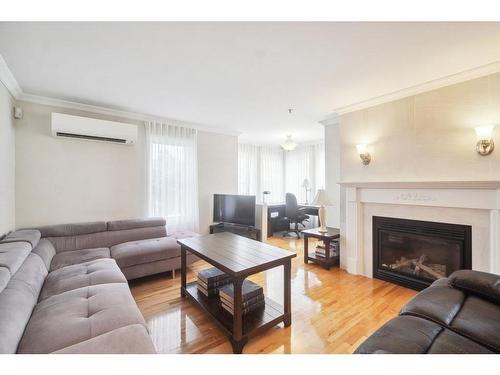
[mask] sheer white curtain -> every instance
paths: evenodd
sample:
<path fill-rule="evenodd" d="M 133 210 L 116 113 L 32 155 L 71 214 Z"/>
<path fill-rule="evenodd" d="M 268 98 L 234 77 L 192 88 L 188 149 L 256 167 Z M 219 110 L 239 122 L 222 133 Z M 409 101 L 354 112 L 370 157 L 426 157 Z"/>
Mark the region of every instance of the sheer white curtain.
<path fill-rule="evenodd" d="M 197 173 L 196 130 L 157 122 L 149 122 L 145 123 L 146 135 L 146 169 L 147 215 L 152 216 L 157 216 L 166 218 L 169 232 L 179 230 L 191 230 L 196 231 L 198 227 L 198 204 Z"/>
<path fill-rule="evenodd" d="M 318 189 L 324 188 L 325 180 L 325 163 L 324 144 L 321 143 L 299 146 L 296 149 L 285 154 L 285 191 L 292 193 L 296 196 L 299 203 L 304 203 L 306 200 L 306 191 L 302 186 L 304 179 L 308 179 L 310 190 L 308 194 L 308 203 L 311 203 Z"/>
<path fill-rule="evenodd" d="M 238 161 L 238 191 L 241 195 L 259 195 L 259 181 L 258 177 L 259 171 L 259 147 L 254 145 L 246 144 L 239 144 Z M 257 196 L 257 200 L 260 198 Z"/>
<path fill-rule="evenodd" d="M 260 195 L 264 191 L 270 191 L 271 194 L 266 196 L 266 202 L 271 203 L 284 202 L 284 160 L 283 151 L 277 147 L 264 147 L 264 146 L 260 148 Z"/>
<path fill-rule="evenodd" d="M 325 162 L 324 145 L 321 141 L 317 143 L 301 146 L 291 152 L 285 152 L 280 147 L 260 146 L 245 144 L 239 144 L 238 168 L 238 188 L 239 194 L 256 195 L 257 201 L 262 201 L 262 192 L 267 190 L 272 193 L 266 197 L 266 202 L 271 203 L 284 202 L 286 191 L 295 194 L 299 203 L 305 203 L 305 190 L 302 186 L 305 177 L 309 182 L 310 190 L 307 201 L 312 202 L 317 190 L 325 187 Z"/>

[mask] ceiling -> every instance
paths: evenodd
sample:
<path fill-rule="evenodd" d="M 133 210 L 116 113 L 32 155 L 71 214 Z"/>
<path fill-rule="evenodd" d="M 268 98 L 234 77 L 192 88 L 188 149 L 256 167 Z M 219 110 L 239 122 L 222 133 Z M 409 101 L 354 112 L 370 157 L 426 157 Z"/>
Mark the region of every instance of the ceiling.
<path fill-rule="evenodd" d="M 260 23 L 5 23 L 0 23 L 0 52 L 25 93 L 171 118 L 242 133 L 241 140 L 262 143 L 279 143 L 290 133 L 299 143 L 322 138 L 322 126 L 317 123 L 328 116 L 334 109 L 455 73 L 500 60 L 500 23 Z"/>

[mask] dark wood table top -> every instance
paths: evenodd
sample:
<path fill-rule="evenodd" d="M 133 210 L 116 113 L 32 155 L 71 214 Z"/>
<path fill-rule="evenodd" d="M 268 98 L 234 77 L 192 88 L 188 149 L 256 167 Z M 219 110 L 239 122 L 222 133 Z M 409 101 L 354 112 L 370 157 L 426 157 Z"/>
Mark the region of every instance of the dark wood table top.
<path fill-rule="evenodd" d="M 309 236 L 319 238 L 335 239 L 340 237 L 340 229 L 336 228 L 327 227 L 328 232 L 325 233 L 319 232 L 319 226 L 318 228 L 314 228 L 300 231 L 306 236 Z"/>
<path fill-rule="evenodd" d="M 289 259 L 296 257 L 295 253 L 264 243 L 250 239 L 227 232 L 223 232 L 203 236 L 181 239 L 177 241 L 181 246 L 187 247 L 189 251 L 233 277 L 237 277 L 246 276 L 272 268 L 284 263 Z"/>

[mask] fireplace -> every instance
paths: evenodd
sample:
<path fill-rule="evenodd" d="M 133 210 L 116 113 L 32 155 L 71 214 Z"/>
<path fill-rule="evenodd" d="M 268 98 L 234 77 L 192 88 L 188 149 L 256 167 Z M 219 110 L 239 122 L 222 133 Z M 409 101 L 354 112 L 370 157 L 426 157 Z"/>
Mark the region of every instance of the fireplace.
<path fill-rule="evenodd" d="M 457 269 L 471 269 L 471 226 L 383 217 L 373 216 L 373 277 L 388 281 L 417 290 L 423 289 L 431 284 L 434 280 L 448 276 Z"/>

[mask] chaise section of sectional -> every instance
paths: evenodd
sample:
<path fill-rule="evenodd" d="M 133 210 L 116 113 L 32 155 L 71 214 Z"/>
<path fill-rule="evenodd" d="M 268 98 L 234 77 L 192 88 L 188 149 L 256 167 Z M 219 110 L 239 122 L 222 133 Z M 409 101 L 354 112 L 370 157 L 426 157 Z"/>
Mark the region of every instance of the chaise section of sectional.
<path fill-rule="evenodd" d="M 146 327 L 145 322 L 131 294 L 127 284 L 123 283 L 111 283 L 91 286 L 72 290 L 46 298 L 37 304 L 26 328 L 18 349 L 18 353 L 51 353 L 123 327 L 136 324 Z"/>

